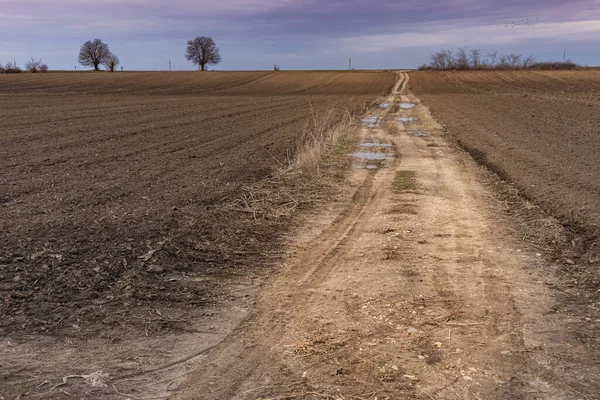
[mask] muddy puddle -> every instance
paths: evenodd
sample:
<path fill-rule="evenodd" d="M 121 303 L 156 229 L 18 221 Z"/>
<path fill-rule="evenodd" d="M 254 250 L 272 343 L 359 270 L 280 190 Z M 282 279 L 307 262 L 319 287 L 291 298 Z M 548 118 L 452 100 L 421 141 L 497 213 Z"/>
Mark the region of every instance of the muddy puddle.
<path fill-rule="evenodd" d="M 392 144 L 384 143 L 368 142 L 366 143 L 362 143 L 361 146 L 368 147 L 392 147 Z"/>
<path fill-rule="evenodd" d="M 361 121 L 363 125 L 369 128 L 373 128 L 377 125 L 378 119 L 378 117 L 376 116 L 368 116 L 370 117 L 363 118 Z"/>
<path fill-rule="evenodd" d="M 413 103 L 404 102 L 399 104 L 400 108 L 404 109 L 408 109 L 412 108 L 416 106 L 416 105 L 417 104 Z"/>
<path fill-rule="evenodd" d="M 380 106 L 382 108 L 387 108 L 391 105 L 388 103 L 381 103 Z"/>
<path fill-rule="evenodd" d="M 412 136 L 419 137 L 428 137 L 431 135 L 429 134 L 424 132 L 418 131 L 414 131 L 416 132 L 409 132 Z"/>
<path fill-rule="evenodd" d="M 402 117 L 397 117 L 396 119 L 397 121 L 406 122 L 411 122 L 416 121 L 419 119 L 414 117 L 408 117 L 404 116 Z"/>
<path fill-rule="evenodd" d="M 372 161 L 373 160 L 381 160 L 392 159 L 394 158 L 393 154 L 389 153 L 367 152 L 356 152 L 349 154 L 349 155 L 359 159 Z"/>

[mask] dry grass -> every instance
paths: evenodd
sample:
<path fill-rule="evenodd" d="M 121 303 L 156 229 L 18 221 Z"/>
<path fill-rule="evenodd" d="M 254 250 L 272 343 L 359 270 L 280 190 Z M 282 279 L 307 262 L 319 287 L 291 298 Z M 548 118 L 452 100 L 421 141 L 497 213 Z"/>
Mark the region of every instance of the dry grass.
<path fill-rule="evenodd" d="M 308 123 L 307 123 L 299 140 L 298 147 L 294 157 L 287 166 L 285 172 L 294 171 L 298 171 L 306 173 L 310 175 L 319 175 L 321 171 L 321 166 L 323 160 L 339 142 L 350 136 L 355 125 L 353 117 L 348 108 L 342 110 L 334 105 L 326 109 L 318 112 L 311 106 L 311 117 Z"/>
<path fill-rule="evenodd" d="M 311 104 L 310 111 L 310 117 L 298 139 L 295 152 L 289 152 L 285 159 L 281 160 L 272 155 L 273 159 L 278 165 L 278 169 L 271 178 L 264 180 L 257 184 L 244 186 L 242 196 L 227 204 L 224 208 L 228 210 L 249 214 L 256 220 L 261 219 L 277 219 L 292 215 L 298 206 L 314 202 L 311 196 L 306 196 L 304 192 L 313 190 L 315 185 L 322 185 L 324 181 L 322 171 L 325 160 L 334 152 L 336 148 L 349 138 L 357 127 L 357 120 L 350 111 L 349 107 L 342 107 L 336 105 L 317 111 Z"/>

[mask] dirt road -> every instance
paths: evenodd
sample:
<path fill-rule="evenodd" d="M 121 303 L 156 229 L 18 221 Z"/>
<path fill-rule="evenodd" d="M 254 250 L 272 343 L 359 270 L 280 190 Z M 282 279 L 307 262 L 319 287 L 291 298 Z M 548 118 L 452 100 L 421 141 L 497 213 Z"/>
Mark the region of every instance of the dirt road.
<path fill-rule="evenodd" d="M 370 160 L 357 159 L 346 194 L 308 219 L 304 230 L 288 244 L 294 251 L 262 290 L 249 317 L 202 361 L 180 389 L 179 399 L 286 399 L 290 398 L 324 399 L 408 399 L 531 399 L 542 398 L 593 399 L 600 393 L 596 332 L 577 334 L 573 326 L 586 321 L 597 326 L 596 310 L 584 310 L 578 315 L 561 315 L 551 287 L 561 286 L 542 254 L 519 238 L 517 223 L 506 216 L 503 205 L 485 181 L 492 178 L 463 152 L 449 145 L 441 129 L 418 99 L 406 91 L 407 75 L 403 75 L 378 112 L 361 127 L 362 151 Z"/>

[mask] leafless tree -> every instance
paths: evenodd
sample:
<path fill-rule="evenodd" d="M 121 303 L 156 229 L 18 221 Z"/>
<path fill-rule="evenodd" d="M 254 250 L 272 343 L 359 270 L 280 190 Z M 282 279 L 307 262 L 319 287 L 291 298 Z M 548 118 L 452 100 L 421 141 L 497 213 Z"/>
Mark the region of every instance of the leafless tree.
<path fill-rule="evenodd" d="M 452 51 L 448 50 L 443 50 L 442 52 L 442 56 L 444 65 L 444 69 L 450 69 L 455 68 L 456 63 L 455 58 Z"/>
<path fill-rule="evenodd" d="M 42 63 L 41 60 L 36 60 L 32 57 L 25 65 L 25 68 L 29 71 L 33 73 L 37 73 L 39 71 L 41 63 Z"/>
<path fill-rule="evenodd" d="M 274 64 L 273 68 L 274 70 L 275 71 L 280 71 L 280 68 L 278 64 Z"/>
<path fill-rule="evenodd" d="M 483 59 L 480 49 L 473 49 L 468 52 L 466 47 L 458 49 L 454 54 L 448 50 L 441 50 L 431 55 L 431 60 L 429 65 L 424 64 L 419 67 L 420 70 L 427 70 L 431 69 L 438 70 L 459 69 L 463 70 L 476 69 L 485 69 L 506 70 L 523 68 L 524 69 L 548 70 L 561 69 L 575 69 L 581 67 L 569 60 L 565 63 L 553 62 L 538 63 L 531 55 L 523 59 L 522 55 L 514 53 L 506 55 L 499 56 L 497 51 L 487 53 L 489 60 Z"/>
<path fill-rule="evenodd" d="M 531 67 L 535 62 L 534 56 L 530 55 L 522 61 L 522 67 L 525 69 L 527 69 Z"/>
<path fill-rule="evenodd" d="M 478 49 L 472 49 L 470 52 L 470 57 L 471 65 L 474 69 L 478 69 L 480 67 L 481 63 L 481 51 Z"/>
<path fill-rule="evenodd" d="M 48 67 L 46 64 L 40 64 L 39 69 L 40 72 L 45 73 L 47 72 L 49 68 Z"/>
<path fill-rule="evenodd" d="M 497 59 L 498 51 L 494 51 L 496 52 L 490 52 L 489 51 L 488 56 L 490 60 L 490 64 L 493 68 Z"/>
<path fill-rule="evenodd" d="M 518 66 L 519 60 L 521 57 L 521 55 L 513 53 L 514 54 L 507 55 L 508 61 L 511 67 L 515 68 Z"/>
<path fill-rule="evenodd" d="M 204 71 L 206 65 L 217 65 L 221 60 L 219 49 L 212 38 L 201 36 L 187 42 L 186 59 L 194 64 L 199 66 L 202 71 Z"/>
<path fill-rule="evenodd" d="M 500 56 L 499 59 L 499 67 L 504 68 L 508 65 L 507 60 L 507 56 Z"/>
<path fill-rule="evenodd" d="M 106 59 L 103 63 L 103 64 L 110 72 L 114 72 L 116 67 L 120 64 L 120 60 L 119 59 L 116 55 L 111 53 Z"/>
<path fill-rule="evenodd" d="M 431 55 L 431 60 L 430 64 L 433 69 L 445 69 L 445 60 L 444 53 L 442 50 Z"/>
<path fill-rule="evenodd" d="M 95 71 L 99 71 L 99 65 L 105 63 L 111 54 L 110 50 L 108 45 L 104 43 L 101 39 L 96 38 L 92 41 L 87 41 L 81 46 L 79 54 L 79 63 L 84 66 L 94 66 Z"/>
<path fill-rule="evenodd" d="M 469 61 L 467 53 L 467 49 L 464 47 L 460 48 L 459 48 L 456 54 L 455 61 L 455 67 L 458 69 L 464 70 L 469 69 Z"/>

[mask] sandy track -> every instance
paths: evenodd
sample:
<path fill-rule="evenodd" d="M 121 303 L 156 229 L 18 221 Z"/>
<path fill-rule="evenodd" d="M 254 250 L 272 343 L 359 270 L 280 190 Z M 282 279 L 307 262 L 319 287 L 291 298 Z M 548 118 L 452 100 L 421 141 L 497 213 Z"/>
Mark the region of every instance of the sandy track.
<path fill-rule="evenodd" d="M 403 90 L 408 75 L 402 74 L 402 86 L 388 98 L 386 103 L 415 102 L 417 107 L 406 110 L 391 107 L 375 115 L 380 123 L 373 128 L 363 127 L 359 135 L 364 141 L 392 144 L 379 150 L 396 154 L 396 161 L 382 161 L 377 169 L 356 168 L 351 173 L 349 194 L 311 218 L 305 230 L 289 245 L 297 250 L 263 289 L 249 318 L 207 356 L 196 372 L 190 375 L 179 397 L 188 399 L 263 398 L 420 398 L 424 399 L 593 398 L 597 393 L 598 364 L 583 344 L 569 335 L 568 321 L 550 311 L 555 301 L 544 283 L 553 278 L 541 276 L 545 262 L 513 235 L 513 221 L 507 220 L 493 192 L 482 184 L 477 165 L 463 153 L 449 146 L 440 128 L 417 98 Z M 399 123 L 394 118 L 399 116 L 418 117 L 418 121 Z"/>

